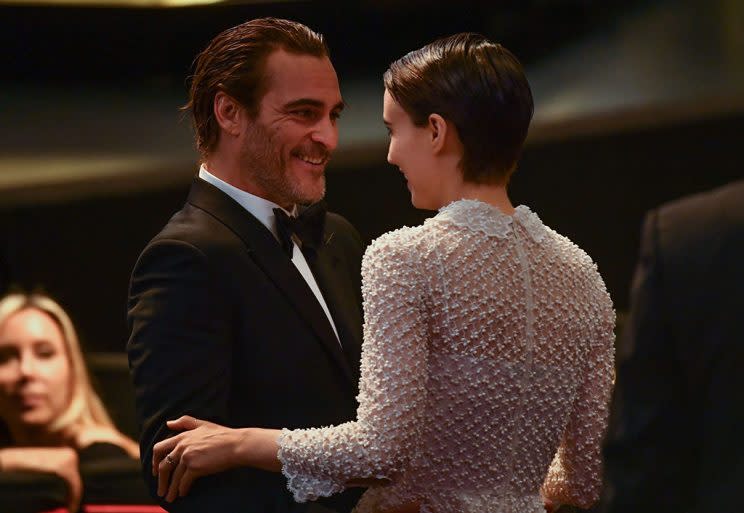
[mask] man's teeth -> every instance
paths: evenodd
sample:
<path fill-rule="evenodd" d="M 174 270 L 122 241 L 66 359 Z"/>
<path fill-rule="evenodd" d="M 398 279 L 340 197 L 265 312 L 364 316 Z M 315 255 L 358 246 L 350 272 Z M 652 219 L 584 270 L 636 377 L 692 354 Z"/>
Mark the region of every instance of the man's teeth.
<path fill-rule="evenodd" d="M 316 165 L 322 164 L 325 160 L 325 158 L 313 158 L 306 156 L 302 155 L 298 155 L 298 158 L 308 163 Z"/>

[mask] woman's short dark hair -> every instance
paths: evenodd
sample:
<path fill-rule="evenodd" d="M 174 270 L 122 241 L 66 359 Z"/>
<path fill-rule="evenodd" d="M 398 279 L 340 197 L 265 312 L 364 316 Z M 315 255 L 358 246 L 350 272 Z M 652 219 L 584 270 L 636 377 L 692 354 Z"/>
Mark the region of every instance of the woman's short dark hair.
<path fill-rule="evenodd" d="M 495 44 L 482 35 L 471 33 L 462 33 L 438 40 L 408 54 L 392 63 L 384 75 L 384 85 L 391 96 L 408 114 L 417 126 L 426 126 L 430 114 L 437 113 L 454 125 L 465 150 L 460 165 L 466 181 L 474 183 L 507 183 L 519 159 L 533 113 L 532 93 L 522 67 L 516 57 L 500 44 Z"/>
<path fill-rule="evenodd" d="M 328 56 L 329 52 L 322 36 L 304 25 L 293 21 L 274 18 L 258 18 L 228 29 L 216 36 L 194 61 L 194 72 L 191 78 L 189 101 L 182 109 L 191 111 L 197 148 L 204 158 L 214 150 L 219 138 L 219 127 L 213 115 L 214 98 L 219 91 L 223 91 L 241 104 L 251 116 L 255 116 L 266 88 L 265 65 L 267 57 L 275 50 L 281 49 L 294 54 L 321 57 Z"/>

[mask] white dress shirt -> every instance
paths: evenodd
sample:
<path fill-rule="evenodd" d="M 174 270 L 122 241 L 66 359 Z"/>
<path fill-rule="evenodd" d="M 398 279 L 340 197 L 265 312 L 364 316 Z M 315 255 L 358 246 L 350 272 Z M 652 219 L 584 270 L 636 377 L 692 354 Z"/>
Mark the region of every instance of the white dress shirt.
<path fill-rule="evenodd" d="M 282 207 L 270 201 L 239 189 L 211 174 L 202 163 L 199 172 L 199 178 L 213 185 L 232 198 L 270 230 L 274 237 L 279 241 L 273 209 Z M 339 343 L 340 339 L 333 319 L 316 281 L 300 248 L 301 242 L 293 235 L 293 245 L 292 262 L 300 273 L 317 299 L 328 319 Z M 286 212 L 290 215 L 294 215 L 296 211 L 296 206 L 293 212 Z"/>

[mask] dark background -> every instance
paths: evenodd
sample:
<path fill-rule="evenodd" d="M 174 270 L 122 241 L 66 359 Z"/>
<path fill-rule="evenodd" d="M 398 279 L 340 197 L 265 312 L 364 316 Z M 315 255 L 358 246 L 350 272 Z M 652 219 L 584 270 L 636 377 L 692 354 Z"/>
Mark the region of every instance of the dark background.
<path fill-rule="evenodd" d="M 379 81 L 389 62 L 441 35 L 467 30 L 481 32 L 511 48 L 527 68 L 590 36 L 610 30 L 628 14 L 655 2 L 534 0 L 494 2 L 298 2 L 218 5 L 189 8 L 157 9 L 0 6 L 0 45 L 3 54 L 0 78 L 4 89 L 22 90 L 42 87 L 53 96 L 75 90 L 168 91 L 185 101 L 185 82 L 193 57 L 219 31 L 253 17 L 270 15 L 298 20 L 326 34 L 342 86 L 349 79 Z M 642 212 L 669 199 L 710 188 L 742 176 L 739 154 L 744 126 L 742 110 L 724 109 L 706 115 L 626 126 L 622 129 L 570 131 L 558 124 L 552 137 L 531 139 L 510 188 L 514 204 L 528 204 L 547 224 L 575 241 L 595 259 L 620 312 L 628 308 L 628 288 L 636 257 Z M 184 202 L 190 181 L 186 176 L 156 187 L 141 185 L 133 178 L 129 188 L 65 199 L 41 200 L 27 194 L 22 201 L 0 203 L 0 288 L 45 289 L 71 313 L 87 351 L 123 351 L 128 336 L 125 321 L 128 277 L 141 249 Z M 413 210 L 399 172 L 386 163 L 383 146 L 330 166 L 327 199 L 332 208 L 352 220 L 367 241 L 389 229 L 419 223 L 432 213 Z M 29 144 L 33 151 L 45 152 L 45 141 L 42 137 Z M 32 134 L 35 127 L 3 126 L 8 134 L 21 129 Z M 66 124 L 51 108 L 45 115 L 53 123 Z M 91 116 L 97 116 L 96 102 L 90 102 Z M 19 108 L 39 109 L 32 102 Z M 138 133 L 127 134 L 136 144 Z"/>

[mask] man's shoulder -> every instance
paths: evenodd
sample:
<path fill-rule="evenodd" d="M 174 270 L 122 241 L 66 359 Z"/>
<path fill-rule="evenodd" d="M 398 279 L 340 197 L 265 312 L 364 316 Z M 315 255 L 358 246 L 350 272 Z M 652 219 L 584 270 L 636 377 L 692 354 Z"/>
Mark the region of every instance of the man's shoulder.
<path fill-rule="evenodd" d="M 346 233 L 358 235 L 356 228 L 346 218 L 339 214 L 334 212 L 328 211 L 326 214 L 326 225 L 327 229 L 339 231 Z"/>
<path fill-rule="evenodd" d="M 324 234 L 326 242 L 334 241 L 336 243 L 341 243 L 360 255 L 364 248 L 364 244 L 361 236 L 357 230 L 346 218 L 339 214 L 328 211 L 326 215 Z"/>
<path fill-rule="evenodd" d="M 718 215 L 722 211 L 738 211 L 740 216 L 744 214 L 744 179 L 709 190 L 689 195 L 667 202 L 652 210 L 661 219 L 667 223 L 687 224 L 691 219 Z"/>
<path fill-rule="evenodd" d="M 647 213 L 647 222 L 653 222 L 658 234 L 660 247 L 675 249 L 688 248 L 708 245 L 710 240 L 718 240 L 742 233 L 744 223 L 744 179 L 710 190 L 686 196 L 663 204 Z"/>
<path fill-rule="evenodd" d="M 196 206 L 186 203 L 181 210 L 177 211 L 157 234 L 149 241 L 140 254 L 140 261 L 148 254 L 151 258 L 170 258 L 179 255 L 200 255 L 209 259 L 221 260 L 237 253 L 236 249 L 242 247 L 243 242 L 233 231 L 218 219 Z"/>

